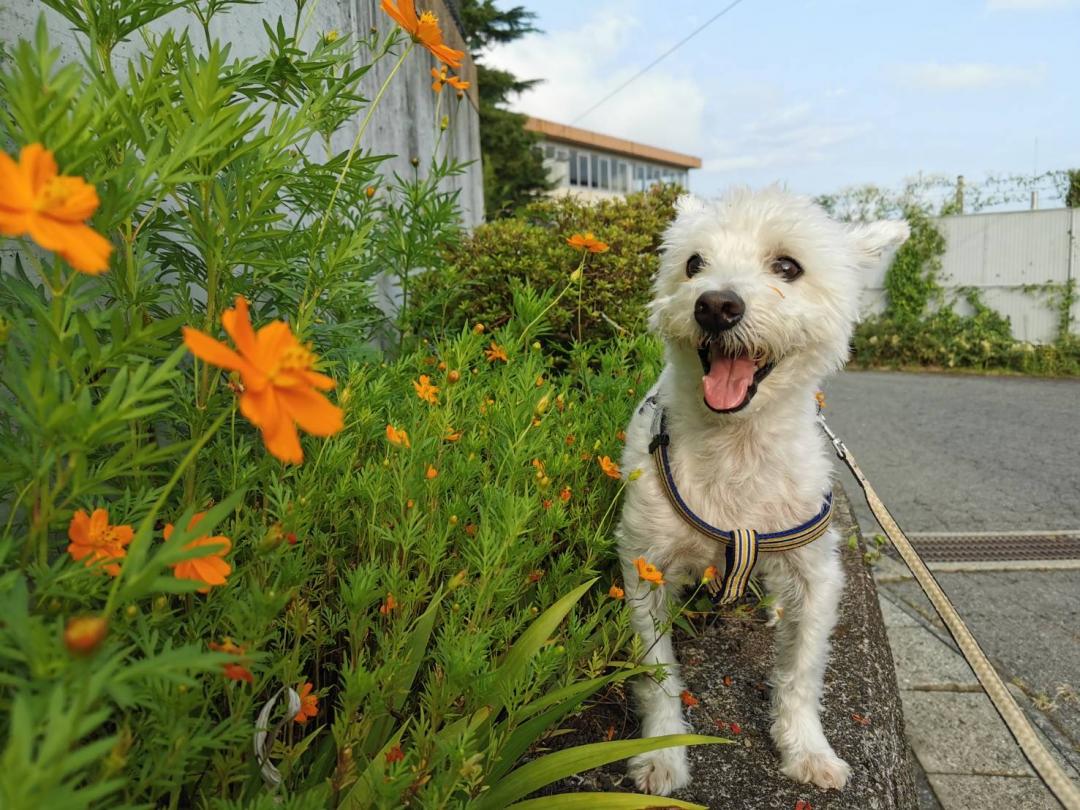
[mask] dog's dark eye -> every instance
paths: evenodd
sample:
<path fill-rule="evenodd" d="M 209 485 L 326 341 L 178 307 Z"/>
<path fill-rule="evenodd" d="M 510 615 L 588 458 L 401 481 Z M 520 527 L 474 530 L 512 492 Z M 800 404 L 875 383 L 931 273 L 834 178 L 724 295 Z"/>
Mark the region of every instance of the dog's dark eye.
<path fill-rule="evenodd" d="M 802 275 L 804 271 L 801 265 L 791 257 L 783 256 L 773 259 L 770 265 L 771 271 L 783 277 L 786 281 L 790 282 Z"/>
<path fill-rule="evenodd" d="M 692 277 L 698 273 L 704 265 L 704 261 L 700 255 L 695 253 L 686 261 L 686 273 L 688 277 Z"/>

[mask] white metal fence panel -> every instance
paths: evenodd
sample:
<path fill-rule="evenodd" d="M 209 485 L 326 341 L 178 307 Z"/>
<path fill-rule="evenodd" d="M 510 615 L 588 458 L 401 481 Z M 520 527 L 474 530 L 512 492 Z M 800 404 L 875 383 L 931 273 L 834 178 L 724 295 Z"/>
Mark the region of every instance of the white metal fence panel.
<path fill-rule="evenodd" d="M 1010 318 L 1014 335 L 1017 339 L 1034 342 L 1050 342 L 1056 337 L 1059 316 L 1048 293 L 1030 289 L 1034 286 L 1067 284 L 1080 270 L 1080 209 L 1051 209 L 1045 210 L 951 216 L 937 219 L 937 224 L 946 240 L 946 252 L 942 258 L 941 282 L 950 298 L 962 298 L 956 305 L 959 311 L 966 311 L 961 294 L 966 287 L 977 290 L 987 305 Z M 886 303 L 883 266 L 866 278 L 862 304 L 866 314 L 882 311 Z M 1073 305 L 1073 320 L 1080 318 L 1080 301 Z"/>

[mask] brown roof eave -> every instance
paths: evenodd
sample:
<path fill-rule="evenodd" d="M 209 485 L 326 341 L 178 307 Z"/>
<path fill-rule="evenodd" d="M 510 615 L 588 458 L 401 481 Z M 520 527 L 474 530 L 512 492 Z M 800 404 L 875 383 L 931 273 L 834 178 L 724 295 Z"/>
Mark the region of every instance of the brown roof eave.
<path fill-rule="evenodd" d="M 529 116 L 526 123 L 526 129 L 539 134 L 550 140 L 615 153 L 684 169 L 701 168 L 702 162 L 700 158 L 571 126 Z"/>

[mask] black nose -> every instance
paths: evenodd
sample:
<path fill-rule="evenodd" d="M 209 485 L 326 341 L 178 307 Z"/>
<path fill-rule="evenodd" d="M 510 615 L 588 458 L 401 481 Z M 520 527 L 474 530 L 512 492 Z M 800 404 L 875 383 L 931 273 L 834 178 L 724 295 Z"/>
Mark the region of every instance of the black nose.
<path fill-rule="evenodd" d="M 695 320 L 704 331 L 710 334 L 716 334 L 734 327 L 742 318 L 745 312 L 745 303 L 739 295 L 730 290 L 705 292 L 697 299 L 694 309 Z"/>

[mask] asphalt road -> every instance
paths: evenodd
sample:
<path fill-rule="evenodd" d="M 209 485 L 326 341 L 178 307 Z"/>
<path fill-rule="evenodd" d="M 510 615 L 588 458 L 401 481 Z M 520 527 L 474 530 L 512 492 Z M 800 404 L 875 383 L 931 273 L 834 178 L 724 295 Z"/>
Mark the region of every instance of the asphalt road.
<path fill-rule="evenodd" d="M 825 413 L 831 427 L 841 436 L 902 528 L 910 532 L 1080 530 L 1080 380 L 961 376 L 888 372 L 844 372 L 826 385 L 827 407 Z M 878 530 L 854 480 L 844 468 L 839 478 L 849 493 L 864 533 L 873 534 Z"/>
<path fill-rule="evenodd" d="M 1080 381 L 879 372 L 846 372 L 826 386 L 828 422 L 848 446 L 900 525 L 909 532 L 989 532 L 1055 530 L 1080 531 Z M 1006 681 L 1021 682 L 1053 743 L 1080 773 L 1080 569 L 1015 570 L 1004 564 L 997 570 L 963 570 L 936 576 Z M 881 587 L 939 627 L 928 602 L 914 583 L 882 583 Z M 837 476 L 849 493 L 865 535 L 880 532 L 846 467 Z"/>

